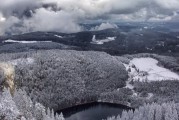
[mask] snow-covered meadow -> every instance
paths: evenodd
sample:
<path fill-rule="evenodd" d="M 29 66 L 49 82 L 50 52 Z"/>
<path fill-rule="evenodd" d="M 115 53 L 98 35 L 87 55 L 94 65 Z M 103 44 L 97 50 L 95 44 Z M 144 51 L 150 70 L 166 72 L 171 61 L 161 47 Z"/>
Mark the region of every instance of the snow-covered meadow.
<path fill-rule="evenodd" d="M 114 41 L 116 38 L 117 37 L 106 37 L 106 39 L 97 40 L 95 35 L 93 35 L 92 42 L 90 43 L 95 44 L 101 45 L 104 44 L 106 42 Z"/>
<path fill-rule="evenodd" d="M 60 38 L 64 38 L 62 36 L 58 35 L 54 35 L 54 36 Z"/>
<path fill-rule="evenodd" d="M 32 43 L 45 42 L 53 42 L 51 41 L 22 41 L 7 39 L 9 40 L 2 41 L 5 43 L 25 43 L 23 44 L 28 43 Z"/>
<path fill-rule="evenodd" d="M 129 78 L 130 76 L 131 80 L 138 81 L 148 81 L 146 82 L 154 81 L 171 80 L 179 80 L 179 75 L 176 73 L 175 73 L 170 70 L 158 65 L 159 62 L 155 59 L 151 58 L 135 58 L 131 60 L 129 64 L 124 64 L 129 74 Z"/>

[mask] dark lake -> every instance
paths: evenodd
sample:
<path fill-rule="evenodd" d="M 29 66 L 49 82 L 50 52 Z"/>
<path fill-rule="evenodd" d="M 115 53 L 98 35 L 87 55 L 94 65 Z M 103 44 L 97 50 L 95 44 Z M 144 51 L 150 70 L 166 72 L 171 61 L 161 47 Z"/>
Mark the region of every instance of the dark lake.
<path fill-rule="evenodd" d="M 65 120 L 99 120 L 106 119 L 107 117 L 120 115 L 121 114 L 123 110 L 128 110 L 132 109 L 130 108 L 129 107 L 117 104 L 108 103 L 104 103 L 94 102 L 95 103 L 90 103 L 76 106 L 59 111 L 57 112 L 60 113 L 62 112 L 65 118 Z"/>

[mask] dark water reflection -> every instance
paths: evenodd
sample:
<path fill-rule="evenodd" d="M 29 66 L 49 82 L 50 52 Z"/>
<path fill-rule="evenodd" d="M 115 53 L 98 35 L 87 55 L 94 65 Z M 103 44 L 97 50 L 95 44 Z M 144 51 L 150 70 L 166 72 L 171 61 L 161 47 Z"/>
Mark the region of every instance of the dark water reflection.
<path fill-rule="evenodd" d="M 116 116 L 122 113 L 123 110 L 128 110 L 131 108 L 117 104 L 106 103 L 102 103 L 94 102 L 95 103 L 90 103 L 82 105 L 76 106 L 62 110 L 62 111 L 58 111 L 58 113 L 62 112 L 65 118 L 67 118 L 64 120 L 100 120 L 105 119 L 110 116 Z"/>

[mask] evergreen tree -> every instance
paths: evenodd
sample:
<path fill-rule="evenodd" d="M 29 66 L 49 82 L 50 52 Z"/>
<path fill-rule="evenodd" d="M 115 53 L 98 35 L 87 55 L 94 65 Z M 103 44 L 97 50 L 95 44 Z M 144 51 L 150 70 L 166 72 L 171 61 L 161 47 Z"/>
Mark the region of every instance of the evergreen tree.
<path fill-rule="evenodd" d="M 155 120 L 162 120 L 162 107 L 160 105 L 156 105 L 155 116 Z"/>

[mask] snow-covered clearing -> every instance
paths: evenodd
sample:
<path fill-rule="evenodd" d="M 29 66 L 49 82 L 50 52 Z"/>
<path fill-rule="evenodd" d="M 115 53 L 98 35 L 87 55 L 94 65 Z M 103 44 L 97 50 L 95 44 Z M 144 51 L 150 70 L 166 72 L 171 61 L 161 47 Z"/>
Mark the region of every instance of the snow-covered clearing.
<path fill-rule="evenodd" d="M 173 72 L 170 70 L 160 66 L 158 66 L 158 61 L 156 59 L 150 58 L 135 58 L 131 60 L 129 64 L 124 64 L 125 67 L 128 72 L 129 77 L 127 82 L 125 88 L 128 88 L 132 90 L 133 94 L 133 96 L 138 96 L 138 93 L 134 91 L 134 87 L 133 84 L 130 83 L 133 81 L 149 82 L 154 81 L 171 80 L 179 80 L 179 76 L 178 74 Z M 150 99 L 153 95 L 152 93 L 148 93 L 148 95 L 147 99 Z"/>
<path fill-rule="evenodd" d="M 154 49 L 146 47 L 146 49 L 152 51 Z"/>
<path fill-rule="evenodd" d="M 95 35 L 93 35 L 92 42 L 90 43 L 95 44 L 101 45 L 104 44 L 106 42 L 114 41 L 116 38 L 117 37 L 106 37 L 106 39 L 97 40 Z"/>
<path fill-rule="evenodd" d="M 8 39 L 9 40 L 2 41 L 5 43 L 32 43 L 45 42 L 53 42 L 51 41 L 20 41 Z"/>
<path fill-rule="evenodd" d="M 60 38 L 64 38 L 62 36 L 58 35 L 54 35 L 54 36 Z"/>
<path fill-rule="evenodd" d="M 179 76 L 178 74 L 173 72 L 170 70 L 160 66 L 158 66 L 158 61 L 156 59 L 150 58 L 133 58 L 135 59 L 131 60 L 129 65 L 126 64 L 125 66 L 129 73 L 130 78 L 135 81 L 146 81 L 148 82 L 153 81 L 170 80 L 179 80 Z"/>
<path fill-rule="evenodd" d="M 145 25 L 144 29 L 148 29 L 147 25 L 146 27 Z"/>

